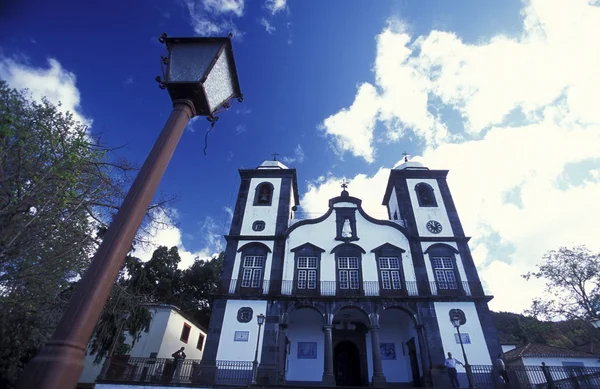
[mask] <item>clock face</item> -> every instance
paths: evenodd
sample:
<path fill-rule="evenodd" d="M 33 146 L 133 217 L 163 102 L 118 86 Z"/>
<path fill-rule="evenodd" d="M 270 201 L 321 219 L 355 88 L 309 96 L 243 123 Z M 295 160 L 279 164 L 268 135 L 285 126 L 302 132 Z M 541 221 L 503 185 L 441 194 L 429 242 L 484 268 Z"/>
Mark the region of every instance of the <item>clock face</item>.
<path fill-rule="evenodd" d="M 427 222 L 426 226 L 429 232 L 436 234 L 440 233 L 442 230 L 442 226 L 439 222 L 434 220 L 431 220 Z"/>

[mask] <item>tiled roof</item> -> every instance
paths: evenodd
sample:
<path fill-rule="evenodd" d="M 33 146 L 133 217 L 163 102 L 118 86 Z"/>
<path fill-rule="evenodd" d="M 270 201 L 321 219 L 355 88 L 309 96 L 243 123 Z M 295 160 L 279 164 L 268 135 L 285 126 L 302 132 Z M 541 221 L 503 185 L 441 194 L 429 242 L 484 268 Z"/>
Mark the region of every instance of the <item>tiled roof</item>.
<path fill-rule="evenodd" d="M 600 356 L 590 353 L 571 349 L 563 348 L 540 344 L 529 343 L 529 344 L 522 346 L 504 353 L 504 357 L 506 361 L 514 360 L 523 357 L 578 357 L 597 358 Z"/>

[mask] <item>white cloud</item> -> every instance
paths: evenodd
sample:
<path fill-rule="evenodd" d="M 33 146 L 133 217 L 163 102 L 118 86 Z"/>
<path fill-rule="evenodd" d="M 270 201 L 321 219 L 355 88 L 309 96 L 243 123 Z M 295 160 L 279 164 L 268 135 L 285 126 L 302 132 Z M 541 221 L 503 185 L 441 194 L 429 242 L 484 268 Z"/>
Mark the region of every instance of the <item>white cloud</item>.
<path fill-rule="evenodd" d="M 239 30 L 233 21 L 233 18 L 243 17 L 245 4 L 245 0 L 183 0 L 188 10 L 195 33 L 202 36 L 212 36 L 232 33 L 235 39 L 243 36 L 243 32 Z"/>
<path fill-rule="evenodd" d="M 263 17 L 262 19 L 261 17 L 260 23 L 265 29 L 267 33 L 272 34 L 274 31 L 275 33 L 276 28 L 270 24 L 268 20 Z"/>
<path fill-rule="evenodd" d="M 421 161 L 431 168 L 450 169 L 448 180 L 466 234 L 474 237 L 470 243 L 481 278 L 495 298 L 491 303 L 492 309 L 518 312 L 528 307 L 532 298 L 541 292 L 541 283 L 522 279 L 520 275 L 532 270 L 545 252 L 563 245 L 586 244 L 592 249 L 599 250 L 596 221 L 600 218 L 600 160 L 597 150 L 600 139 L 600 112 L 597 108 L 596 95 L 600 87 L 600 43 L 596 38 L 600 30 L 600 8 L 592 6 L 585 0 L 530 0 L 522 11 L 524 26 L 522 35 L 514 38 L 499 35 L 475 44 L 466 44 L 454 32 L 434 31 L 413 40 L 402 27 L 392 23 L 379 35 L 374 70 L 376 84 L 362 84 L 372 92 L 367 100 L 360 88 L 351 107 L 326 118 L 322 126 L 337 148 L 373 163 L 376 121 L 384 125 L 377 127 L 391 141 L 414 134 L 425 143 Z M 328 198 L 338 194 L 330 188 L 331 180 L 323 179 L 312 186 L 301 202 L 303 208 L 325 207 Z M 374 177 L 364 177 L 373 189 L 364 195 L 352 193 L 367 203 L 381 202 L 380 170 Z M 439 107 L 458 111 L 460 121 L 446 123 L 436 112 Z M 569 176 L 568 170 L 573 168 L 579 180 Z M 352 111 L 363 120 L 347 118 Z"/>
<path fill-rule="evenodd" d="M 354 102 L 350 108 L 342 110 L 324 120 L 320 128 L 332 137 L 332 148 L 341 156 L 345 150 L 349 150 L 356 156 L 362 157 L 369 162 L 374 162 L 374 150 L 372 146 L 373 133 L 375 121 L 377 117 L 380 104 L 376 89 L 370 84 L 364 83 L 359 88 Z"/>
<path fill-rule="evenodd" d="M 300 144 L 298 144 L 294 150 L 294 157 L 290 157 L 284 156 L 282 159 L 285 164 L 302 163 L 304 160 L 305 155 L 303 150 Z"/>
<path fill-rule="evenodd" d="M 182 233 L 180 229 L 174 225 L 173 219 L 177 217 L 177 212 L 172 209 L 167 213 L 160 211 L 155 211 L 153 217 L 158 221 L 149 227 L 150 233 L 150 243 L 137 248 L 132 255 L 144 261 L 148 260 L 152 257 L 152 253 L 160 246 L 177 247 L 181 258 L 179 268 L 183 269 L 187 268 L 193 264 L 196 258 L 203 259 L 209 259 L 220 253 L 224 248 L 224 244 L 222 238 L 224 231 L 212 218 L 207 216 L 200 229 L 199 234 L 203 239 L 204 248 L 197 251 L 191 251 L 185 248 L 182 241 Z"/>
<path fill-rule="evenodd" d="M 238 135 L 243 133 L 247 131 L 247 128 L 245 124 L 238 124 L 235 130 Z"/>
<path fill-rule="evenodd" d="M 243 16 L 244 6 L 244 0 L 202 0 L 202 4 L 204 9 L 208 12 L 216 14 L 233 14 L 239 17 Z"/>
<path fill-rule="evenodd" d="M 287 0 L 266 0 L 265 2 L 265 6 L 272 14 L 273 15 L 281 11 L 286 9 L 287 5 L 286 4 Z"/>
<path fill-rule="evenodd" d="M 76 78 L 75 74 L 63 68 L 61 64 L 55 59 L 48 58 L 48 68 L 37 68 L 20 59 L 4 57 L 0 55 L 0 78 L 6 80 L 10 87 L 20 90 L 27 89 L 31 97 L 38 101 L 45 97 L 52 103 L 58 106 L 60 104 L 59 109 L 64 112 L 68 111 L 72 113 L 75 119 L 86 125 L 91 126 L 93 120 L 83 115 L 81 108 L 81 98 L 80 93 L 76 85 Z"/>

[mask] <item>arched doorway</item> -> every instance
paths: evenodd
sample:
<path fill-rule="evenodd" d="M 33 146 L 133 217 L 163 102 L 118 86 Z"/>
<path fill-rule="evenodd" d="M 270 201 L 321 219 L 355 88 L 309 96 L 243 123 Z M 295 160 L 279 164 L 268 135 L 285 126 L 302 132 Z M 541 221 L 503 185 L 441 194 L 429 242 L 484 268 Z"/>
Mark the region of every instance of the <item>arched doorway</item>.
<path fill-rule="evenodd" d="M 414 320 L 410 313 L 400 308 L 391 307 L 384 310 L 379 316 L 380 331 L 379 335 L 380 339 L 380 346 L 382 349 L 382 367 L 388 383 L 394 384 L 409 385 L 415 387 L 420 387 L 422 373 L 420 363 L 420 353 L 417 334 Z"/>
<path fill-rule="evenodd" d="M 311 308 L 300 308 L 292 312 L 289 316 L 287 324 L 286 339 L 282 342 L 285 346 L 283 353 L 282 367 L 288 384 L 301 386 L 303 383 L 310 382 L 315 385 L 321 383 L 323 377 L 324 365 L 324 348 L 323 319 L 321 313 L 315 309 Z"/>
<path fill-rule="evenodd" d="M 334 374 L 337 386 L 361 386 L 363 381 L 361 375 L 361 369 L 360 354 L 357 346 L 351 341 L 346 340 L 340 342 L 335 346 L 334 353 Z"/>

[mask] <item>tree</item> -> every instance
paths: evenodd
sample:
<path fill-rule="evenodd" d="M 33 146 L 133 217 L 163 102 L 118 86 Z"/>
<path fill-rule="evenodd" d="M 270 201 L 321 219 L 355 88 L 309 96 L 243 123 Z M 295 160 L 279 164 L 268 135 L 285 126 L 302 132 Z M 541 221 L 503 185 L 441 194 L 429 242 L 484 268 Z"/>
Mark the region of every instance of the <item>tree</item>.
<path fill-rule="evenodd" d="M 550 251 L 545 254 L 537 272 L 530 272 L 522 276 L 528 280 L 532 277 L 546 280 L 544 294 L 534 300 L 528 313 L 534 316 L 551 319 L 560 318 L 570 320 L 582 320 L 586 321 L 598 317 L 600 309 L 600 253 L 593 253 L 584 246 L 577 246 L 570 248 L 564 247 Z"/>
<path fill-rule="evenodd" d="M 151 318 L 149 307 L 156 304 L 168 304 L 176 306 L 193 318 L 198 323 L 206 326 L 209 320 L 211 307 L 211 293 L 215 291 L 219 279 L 224 256 L 224 252 L 208 261 L 197 259 L 189 269 L 179 270 L 180 258 L 177 247 L 160 246 L 154 251 L 151 259 L 145 263 L 134 257 L 128 257 L 124 269 L 121 273 L 95 329 L 89 348 L 90 353 L 96 355 L 95 361 L 100 362 L 108 353 L 115 337 L 120 336 L 115 354 L 127 353 L 130 347 L 125 344 L 125 335 L 119 333 L 120 328 L 126 328 L 128 334 L 135 342 L 143 331 L 148 331 Z M 130 313 L 124 323 L 122 312 Z"/>
<path fill-rule="evenodd" d="M 0 358 L 0 387 L 12 387 L 21 368 L 52 333 L 68 300 L 68 295 L 74 281 L 78 279 L 87 268 L 101 236 L 119 207 L 131 182 L 131 175 L 137 169 L 90 133 L 86 126 L 74 120 L 72 114 L 64 113 L 45 99 L 40 102 L 29 101 L 25 94 L 10 88 L 0 79 Z M 160 201 L 151 208 L 164 207 L 166 201 Z"/>

